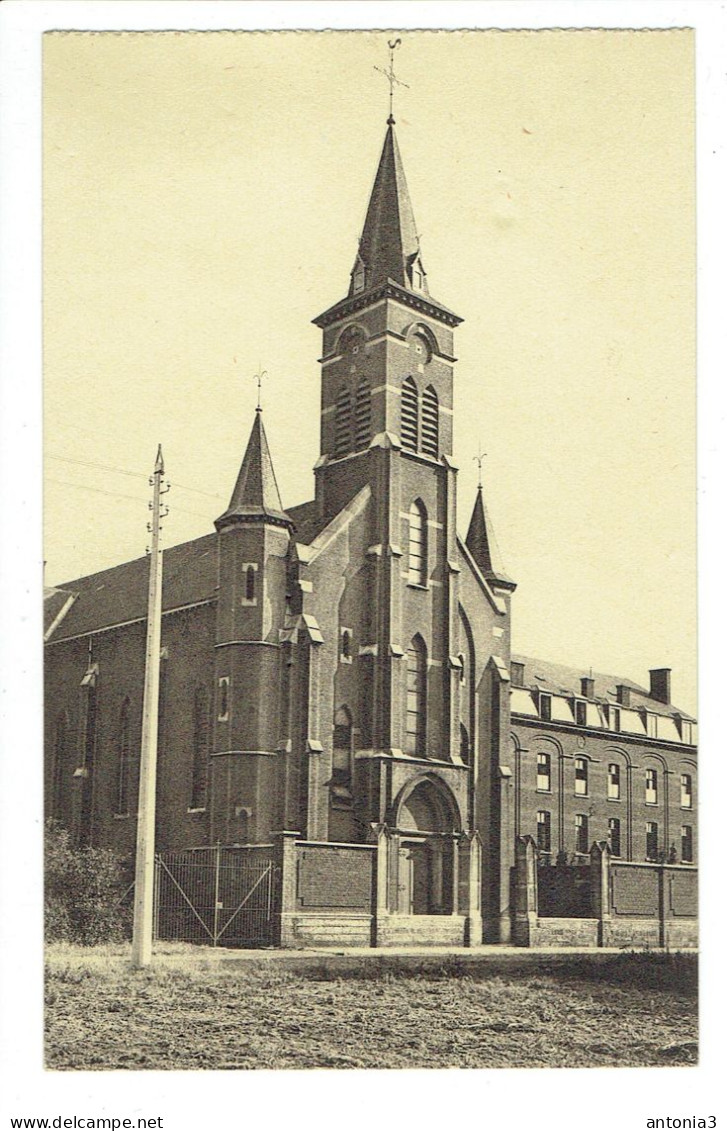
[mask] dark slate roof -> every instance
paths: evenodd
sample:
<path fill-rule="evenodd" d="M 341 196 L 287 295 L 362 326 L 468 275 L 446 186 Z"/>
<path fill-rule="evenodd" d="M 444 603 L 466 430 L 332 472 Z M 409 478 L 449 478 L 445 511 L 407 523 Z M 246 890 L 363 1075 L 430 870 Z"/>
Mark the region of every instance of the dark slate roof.
<path fill-rule="evenodd" d="M 555 694 L 568 694 L 581 695 L 581 679 L 586 676 L 594 679 L 594 700 L 618 705 L 616 685 L 622 685 L 631 689 L 631 709 L 642 707 L 656 714 L 672 717 L 677 714 L 686 719 L 695 721 L 691 715 L 670 704 L 651 698 L 647 689 L 627 678 L 580 669 L 513 653 L 510 661 L 525 664 L 523 686 L 529 689 L 535 688 Z"/>
<path fill-rule="evenodd" d="M 44 633 L 47 634 L 52 625 L 67 611 L 74 599 L 74 595 L 71 591 L 47 586 L 44 591 Z"/>
<path fill-rule="evenodd" d="M 319 515 L 315 499 L 288 509 L 287 513 L 294 526 L 295 541 L 308 545 L 311 544 L 328 523 L 328 519 Z"/>
<path fill-rule="evenodd" d="M 499 551 L 487 510 L 484 503 L 482 488 L 480 484 L 477 494 L 465 543 L 485 578 L 491 582 L 500 582 L 508 587 L 515 588 L 515 583 L 508 577 L 501 563 Z"/>
<path fill-rule="evenodd" d="M 283 509 L 262 420 L 262 410 L 258 407 L 245 453 L 228 508 L 217 521 L 217 527 L 236 521 L 269 521 L 289 525 L 290 519 Z"/>
<path fill-rule="evenodd" d="M 53 608 L 58 591 L 76 595 L 76 599 L 51 636 L 52 642 L 100 630 L 104 628 L 147 617 L 149 558 L 145 556 L 86 577 L 76 579 L 50 591 L 49 600 Z M 217 575 L 217 535 L 213 534 L 164 550 L 162 597 L 163 609 L 167 610 L 204 601 L 216 597 Z"/>
<path fill-rule="evenodd" d="M 408 269 L 419 252 L 419 242 L 410 198 L 393 123 L 390 119 L 370 199 L 359 248 L 359 254 L 366 270 L 366 289 L 368 290 L 389 279 L 407 288 L 411 287 Z"/>

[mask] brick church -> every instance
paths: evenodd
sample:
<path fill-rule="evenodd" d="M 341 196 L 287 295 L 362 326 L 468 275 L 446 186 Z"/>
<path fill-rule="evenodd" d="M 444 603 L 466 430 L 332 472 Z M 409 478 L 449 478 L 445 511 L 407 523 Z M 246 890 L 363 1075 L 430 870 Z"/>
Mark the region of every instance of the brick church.
<path fill-rule="evenodd" d="M 208 535 L 164 551 L 157 838 L 159 852 L 216 845 L 264 845 L 284 835 L 288 851 L 322 860 L 307 906 L 319 923 L 364 917 L 368 894 L 357 860 L 370 861 L 379 939 L 453 943 L 508 940 L 516 912 L 513 882 L 517 845 L 529 845 L 541 868 L 586 864 L 596 843 L 615 861 L 672 868 L 681 875 L 696 864 L 696 723 L 671 703 L 669 670 L 653 669 L 648 686 L 511 654 L 511 613 L 516 587 L 499 560 L 481 486 L 471 509 L 466 537 L 459 535 L 453 439 L 454 332 L 462 319 L 430 293 L 395 129 L 390 117 L 347 294 L 314 320 L 322 332 L 320 454 L 315 467 L 315 499 L 290 509 L 280 497 L 261 409 L 257 410 L 228 506 Z M 46 599 L 46 796 L 48 813 L 71 830 L 78 843 L 134 851 L 149 561 L 143 558 L 52 588 Z M 305 910 L 305 896 L 292 894 L 291 915 Z"/>

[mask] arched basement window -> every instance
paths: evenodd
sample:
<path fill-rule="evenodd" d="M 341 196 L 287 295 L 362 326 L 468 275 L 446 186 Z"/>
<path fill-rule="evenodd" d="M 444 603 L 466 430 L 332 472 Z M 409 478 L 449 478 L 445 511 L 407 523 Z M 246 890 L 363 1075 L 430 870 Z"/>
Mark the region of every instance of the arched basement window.
<path fill-rule="evenodd" d="M 405 750 L 407 754 L 424 755 L 426 745 L 426 649 L 422 638 L 416 635 L 407 650 L 406 663 L 406 719 Z"/>
<path fill-rule="evenodd" d="M 419 398 L 416 384 L 411 377 L 407 377 L 402 384 L 401 401 L 401 441 L 403 448 L 412 451 L 418 451 Z"/>
<path fill-rule="evenodd" d="M 195 693 L 194 706 L 193 741 L 193 757 L 190 809 L 206 809 L 207 799 L 209 764 L 210 706 L 209 696 L 205 687 L 198 687 Z"/>
<path fill-rule="evenodd" d="M 439 453 L 439 406 L 437 394 L 431 385 L 424 390 L 422 402 L 422 450 L 424 454 L 437 457 Z"/>
<path fill-rule="evenodd" d="M 336 410 L 335 453 L 335 457 L 339 458 L 349 453 L 352 445 L 352 409 L 350 392 L 344 387 L 338 394 Z"/>
<path fill-rule="evenodd" d="M 354 450 L 359 451 L 369 446 L 371 428 L 371 397 L 369 380 L 361 379 L 356 390 L 354 418 Z"/>
<path fill-rule="evenodd" d="M 426 510 L 421 502 L 416 501 L 411 504 L 409 512 L 408 567 L 408 579 L 410 584 L 426 585 L 427 573 L 427 525 Z"/>
<path fill-rule="evenodd" d="M 127 816 L 129 812 L 130 790 L 130 723 L 129 719 L 130 707 L 130 702 L 127 697 L 121 706 L 119 728 L 116 812 L 117 816 Z"/>

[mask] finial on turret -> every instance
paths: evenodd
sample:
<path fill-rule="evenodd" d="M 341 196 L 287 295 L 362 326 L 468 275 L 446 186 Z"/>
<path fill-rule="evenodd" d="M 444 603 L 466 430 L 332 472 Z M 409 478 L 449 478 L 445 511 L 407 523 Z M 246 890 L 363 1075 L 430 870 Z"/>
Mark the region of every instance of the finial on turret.
<path fill-rule="evenodd" d="M 391 126 L 395 124 L 395 119 L 393 113 L 393 104 L 394 86 L 397 85 L 408 88 L 408 84 L 399 79 L 394 72 L 394 51 L 401 45 L 402 39 L 398 38 L 393 41 L 388 41 L 389 55 L 389 66 L 386 70 L 375 65 L 374 69 L 385 76 L 389 83 L 389 115 L 387 119 L 387 125 Z"/>

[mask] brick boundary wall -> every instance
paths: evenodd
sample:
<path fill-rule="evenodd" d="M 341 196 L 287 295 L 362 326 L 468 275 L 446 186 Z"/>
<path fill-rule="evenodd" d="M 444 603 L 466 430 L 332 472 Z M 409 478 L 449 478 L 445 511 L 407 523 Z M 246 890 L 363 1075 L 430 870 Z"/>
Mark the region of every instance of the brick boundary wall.
<path fill-rule="evenodd" d="M 696 947 L 698 943 L 698 870 L 694 866 L 629 862 L 612 859 L 608 846 L 604 841 L 592 846 L 589 874 L 590 902 L 589 915 L 568 918 L 546 917 L 538 915 L 538 881 L 537 850 L 533 837 L 525 836 L 516 841 L 514 877 L 513 941 L 519 946 L 579 946 L 672 948 Z"/>

